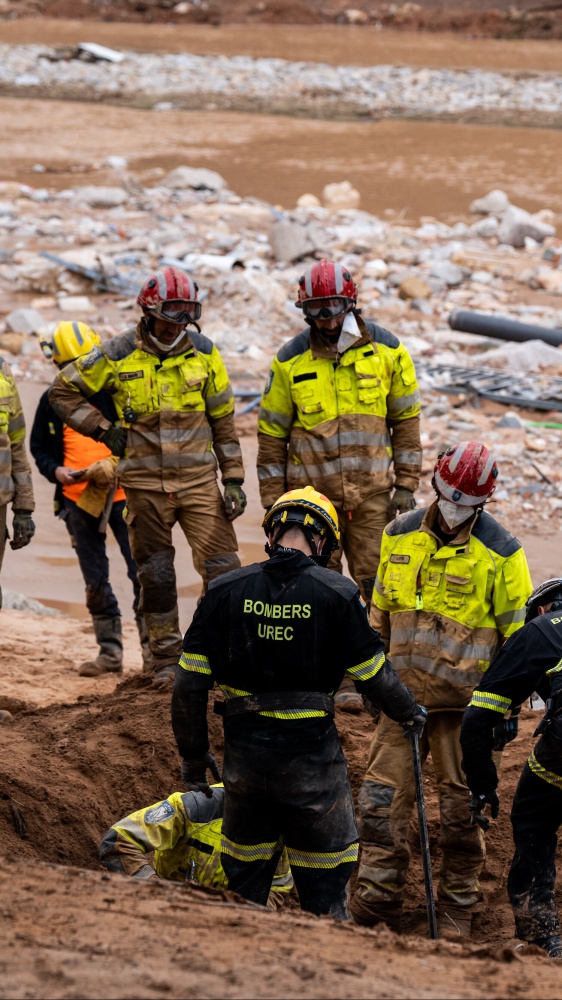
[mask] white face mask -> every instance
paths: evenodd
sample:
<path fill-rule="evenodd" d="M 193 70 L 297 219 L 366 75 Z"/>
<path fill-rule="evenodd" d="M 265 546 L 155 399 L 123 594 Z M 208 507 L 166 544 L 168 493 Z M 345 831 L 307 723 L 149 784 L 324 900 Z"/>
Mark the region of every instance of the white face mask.
<path fill-rule="evenodd" d="M 166 354 L 176 347 L 181 340 L 186 334 L 186 329 L 183 327 L 177 337 L 169 344 L 165 344 L 159 340 L 150 332 L 149 336 L 160 352 Z"/>
<path fill-rule="evenodd" d="M 438 508 L 449 528 L 455 528 L 473 516 L 475 509 L 474 507 L 462 506 L 442 498 L 438 502 Z"/>

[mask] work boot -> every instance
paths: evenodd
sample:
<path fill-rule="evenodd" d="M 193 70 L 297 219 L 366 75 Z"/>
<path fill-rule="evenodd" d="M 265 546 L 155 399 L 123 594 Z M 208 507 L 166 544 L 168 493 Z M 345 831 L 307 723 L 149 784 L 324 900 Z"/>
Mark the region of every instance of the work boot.
<path fill-rule="evenodd" d="M 153 687 L 164 689 L 172 686 L 175 678 L 176 668 L 176 663 L 166 664 L 158 667 L 154 674 L 152 682 Z"/>
<path fill-rule="evenodd" d="M 172 685 L 175 674 L 175 668 L 180 658 L 182 651 L 182 635 L 180 631 L 177 605 L 168 612 L 157 613 L 145 612 L 144 616 L 149 637 L 152 660 L 152 670 L 154 670 L 153 685 L 157 687 L 167 687 Z"/>
<path fill-rule="evenodd" d="M 352 714 L 360 714 L 364 709 L 363 699 L 356 689 L 350 677 L 346 675 L 344 678 L 340 687 L 334 698 L 334 703 L 341 711 Z"/>
<path fill-rule="evenodd" d="M 562 960 L 562 938 L 558 935 L 554 935 L 546 939 L 534 943 L 538 944 L 546 952 L 549 958 L 558 960 Z"/>
<path fill-rule="evenodd" d="M 470 938 L 473 912 L 472 907 L 463 907 L 447 902 L 439 901 L 437 905 L 437 920 L 439 936 L 451 940 L 458 940 L 462 938 L 466 939 Z"/>
<path fill-rule="evenodd" d="M 92 616 L 94 631 L 100 650 L 95 660 L 91 661 L 85 661 L 80 667 L 78 672 L 81 677 L 96 677 L 108 673 L 121 673 L 123 665 L 122 623 L 120 616 Z"/>
<path fill-rule="evenodd" d="M 356 892 L 349 903 L 349 910 L 355 923 L 365 926 L 374 926 L 383 923 L 391 930 L 397 934 L 401 934 L 401 925 L 403 905 L 401 901 L 391 901 L 387 902 L 383 900 L 369 903 Z"/>
<path fill-rule="evenodd" d="M 139 636 L 143 664 L 142 669 L 142 673 L 149 674 L 153 672 L 154 664 L 149 642 L 149 637 L 144 615 L 140 613 L 136 613 L 135 620 Z"/>

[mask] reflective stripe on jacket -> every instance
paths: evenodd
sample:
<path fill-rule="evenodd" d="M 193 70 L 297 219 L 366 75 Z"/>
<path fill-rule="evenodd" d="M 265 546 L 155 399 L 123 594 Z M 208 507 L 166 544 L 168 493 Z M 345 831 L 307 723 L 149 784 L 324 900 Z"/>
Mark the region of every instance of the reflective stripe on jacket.
<path fill-rule="evenodd" d="M 212 797 L 208 798 L 201 792 L 175 792 L 166 799 L 131 814 L 113 825 L 103 838 L 99 848 L 100 861 L 109 871 L 116 871 L 132 876 L 146 866 L 146 853 L 154 852 L 154 869 L 160 878 L 181 881 L 193 879 L 200 884 L 217 887 L 227 886 L 227 879 L 221 864 L 221 842 L 224 790 L 223 786 L 212 786 Z M 283 850 L 272 885 L 272 891 L 289 892 L 293 885 L 286 850 Z"/>
<path fill-rule="evenodd" d="M 273 361 L 263 395 L 259 416 L 258 474 L 262 503 L 267 507 L 285 490 L 310 484 L 328 496 L 337 507 L 351 511 L 370 495 L 389 489 L 392 484 L 390 468 L 393 461 L 396 484 L 415 491 L 419 483 L 422 455 L 419 433 L 420 395 L 413 363 L 404 345 L 391 333 L 358 317 L 361 339 L 341 355 L 332 354 L 320 340 L 314 329 L 303 331 L 282 347 Z"/>
<path fill-rule="evenodd" d="M 86 400 L 104 388 L 111 394 L 122 425 L 128 429 L 127 451 L 117 470 L 120 483 L 126 487 L 174 492 L 214 476 L 218 461 L 223 479 L 244 479 L 244 474 L 240 447 L 234 424 L 234 397 L 226 369 L 218 350 L 205 336 L 192 332 L 182 353 L 163 359 L 148 349 L 142 340 L 142 321 L 137 328 L 129 330 L 69 365 L 57 376 L 49 396 L 50 403 L 62 419 L 74 429 L 85 435 L 95 436 L 99 429 L 108 429 L 110 425 Z"/>
<path fill-rule="evenodd" d="M 0 357 L 0 505 L 5 505 L 12 499 L 14 509 L 33 511 L 35 507 L 30 469 L 25 447 L 26 426 L 19 395 L 10 367 L 4 360 Z"/>
<path fill-rule="evenodd" d="M 438 511 L 436 501 L 431 507 L 402 515 L 386 527 L 381 546 L 381 558 L 374 590 L 371 622 L 389 642 L 389 656 L 402 681 L 411 688 L 417 700 L 429 709 L 462 709 L 468 704 L 474 687 L 479 683 L 503 640 L 524 625 L 525 602 L 532 589 L 526 558 L 519 541 L 486 512 L 479 513 L 468 526 L 463 526 L 451 544 L 443 545 L 431 529 Z"/>

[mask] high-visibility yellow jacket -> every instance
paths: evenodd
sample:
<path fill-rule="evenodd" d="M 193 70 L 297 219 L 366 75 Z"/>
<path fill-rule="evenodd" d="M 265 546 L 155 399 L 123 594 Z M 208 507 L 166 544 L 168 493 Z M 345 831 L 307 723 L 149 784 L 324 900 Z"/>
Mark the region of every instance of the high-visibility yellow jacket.
<path fill-rule="evenodd" d="M 273 361 L 264 391 L 259 416 L 258 474 L 262 504 L 269 507 L 285 490 L 311 485 L 329 497 L 337 508 L 352 511 L 369 496 L 389 489 L 392 484 L 390 467 L 393 461 L 395 484 L 415 491 L 418 487 L 422 457 L 419 431 L 420 395 L 414 367 L 409 353 L 397 337 L 380 327 L 357 316 L 361 339 L 342 354 L 334 355 L 320 339 L 315 328 L 306 329 L 282 347 Z"/>
<path fill-rule="evenodd" d="M 110 391 L 122 425 L 128 429 L 127 453 L 116 471 L 123 487 L 174 492 L 214 478 L 218 460 L 223 479 L 244 479 L 241 451 L 234 423 L 234 397 L 226 369 L 217 348 L 203 335 L 192 332 L 181 353 L 161 359 L 142 338 L 142 321 L 138 326 L 95 348 L 59 373 L 50 392 L 49 401 L 64 422 L 82 434 L 93 436 L 110 427 L 109 421 L 87 402 L 89 397 L 103 389 Z"/>
<path fill-rule="evenodd" d="M 4 506 L 11 500 L 14 509 L 33 511 L 35 507 L 32 485 L 31 472 L 25 448 L 26 427 L 19 395 L 10 366 L 0 357 L 0 505 Z"/>
<path fill-rule="evenodd" d="M 460 530 L 451 543 L 444 545 L 432 530 L 438 511 L 436 502 L 426 509 L 422 508 L 400 516 L 385 528 L 371 611 L 371 623 L 387 642 L 390 659 L 401 679 L 412 691 L 417 701 L 429 709 L 464 709 L 502 642 L 524 624 L 526 601 L 533 588 L 524 552 L 518 540 L 486 512 L 480 512 Z"/>
<path fill-rule="evenodd" d="M 227 887 L 227 879 L 221 863 L 221 843 L 224 790 L 223 785 L 214 785 L 210 799 L 201 792 L 175 792 L 166 799 L 131 814 L 116 822 L 105 835 L 99 846 L 100 861 L 108 870 L 132 876 L 148 878 L 156 873 L 160 878 L 178 881 L 194 880 L 200 884 L 217 887 Z M 289 893 L 293 884 L 286 851 L 283 850 L 272 884 L 272 892 Z M 154 868 L 146 863 L 146 854 L 154 851 Z"/>

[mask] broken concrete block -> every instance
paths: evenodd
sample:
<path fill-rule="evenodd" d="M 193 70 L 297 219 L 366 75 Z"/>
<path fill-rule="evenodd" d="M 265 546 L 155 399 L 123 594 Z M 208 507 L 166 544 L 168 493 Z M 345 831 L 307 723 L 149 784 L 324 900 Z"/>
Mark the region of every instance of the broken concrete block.
<path fill-rule="evenodd" d="M 524 247 L 526 237 L 530 237 L 540 243 L 547 237 L 556 234 L 553 226 L 540 220 L 540 219 L 523 209 L 515 206 L 510 206 L 505 213 L 498 231 L 499 242 L 518 248 Z"/>
<path fill-rule="evenodd" d="M 335 183 L 326 185 L 323 190 L 322 195 L 323 205 L 333 211 L 349 209 L 357 209 L 360 205 L 360 194 L 347 180 L 340 183 Z"/>
<path fill-rule="evenodd" d="M 95 308 L 90 299 L 86 296 L 61 296 L 58 299 L 58 308 L 62 311 L 75 313 L 78 319 L 81 313 L 85 313 L 92 312 Z"/>
<path fill-rule="evenodd" d="M 321 203 L 319 199 L 314 195 L 310 193 L 305 193 L 299 197 L 297 201 L 297 207 L 301 208 L 320 207 Z"/>
<path fill-rule="evenodd" d="M 41 313 L 34 309 L 28 308 L 20 308 L 9 314 L 6 318 L 5 322 L 9 330 L 16 333 L 27 334 L 33 334 L 43 325 L 45 320 Z"/>
<path fill-rule="evenodd" d="M 104 186 L 89 185 L 74 188 L 74 196 L 77 202 L 85 203 L 94 208 L 108 208 L 117 207 L 124 204 L 128 199 L 128 195 L 124 188 Z"/>
<path fill-rule="evenodd" d="M 509 208 L 510 204 L 507 194 L 502 189 L 494 189 L 482 198 L 472 201 L 469 207 L 469 211 L 473 214 L 492 214 L 503 213 Z"/>
<path fill-rule="evenodd" d="M 429 284 L 422 279 L 414 276 L 411 276 L 402 281 L 398 287 L 398 292 L 399 298 L 403 300 L 412 299 L 426 299 L 432 296 L 432 289 Z"/>
<path fill-rule="evenodd" d="M 196 168 L 185 166 L 180 166 L 173 170 L 167 175 L 162 183 L 166 187 L 175 190 L 180 190 L 190 188 L 197 190 L 213 190 L 213 191 L 226 189 L 228 185 L 224 178 L 218 173 L 212 170 L 204 168 Z"/>
<path fill-rule="evenodd" d="M 308 225 L 304 226 L 298 223 L 287 220 L 280 220 L 273 225 L 269 237 L 270 245 L 274 256 L 277 261 L 288 262 L 295 262 L 318 249 L 320 249 L 318 240 L 315 235 L 315 227 Z"/>

